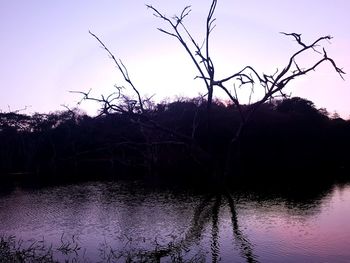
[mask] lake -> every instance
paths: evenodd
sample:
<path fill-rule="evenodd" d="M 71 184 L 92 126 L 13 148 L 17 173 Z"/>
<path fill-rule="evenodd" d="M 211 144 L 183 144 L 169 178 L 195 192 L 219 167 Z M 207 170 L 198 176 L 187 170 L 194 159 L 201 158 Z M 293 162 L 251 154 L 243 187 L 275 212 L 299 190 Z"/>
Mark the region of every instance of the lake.
<path fill-rule="evenodd" d="M 238 189 L 209 194 L 194 190 L 172 189 L 161 187 L 150 187 L 138 182 L 89 182 L 76 184 L 35 188 L 14 187 L 11 191 L 0 192 L 0 236 L 14 236 L 28 244 L 34 240 L 43 240 L 48 246 L 52 243 L 55 257 L 60 260 L 77 258 L 84 262 L 124 262 L 128 259 L 139 261 L 157 258 L 161 262 L 180 260 L 193 262 L 350 262 L 350 184 L 335 184 L 319 187 L 289 187 L 281 188 Z M 63 253 L 57 249 L 63 244 L 71 245 L 78 244 L 81 249 L 76 251 Z"/>

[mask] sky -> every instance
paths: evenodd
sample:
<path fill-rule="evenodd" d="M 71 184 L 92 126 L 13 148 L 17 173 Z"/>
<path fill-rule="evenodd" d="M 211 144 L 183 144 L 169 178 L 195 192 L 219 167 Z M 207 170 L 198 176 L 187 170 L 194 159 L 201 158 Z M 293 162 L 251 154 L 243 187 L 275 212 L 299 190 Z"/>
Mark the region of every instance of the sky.
<path fill-rule="evenodd" d="M 180 44 L 173 38 L 158 31 L 158 27 L 167 28 L 163 22 L 152 15 L 152 11 L 146 8 L 145 4 L 151 4 L 169 16 L 180 13 L 185 6 L 192 5 L 192 11 L 186 22 L 197 41 L 201 43 L 205 33 L 205 21 L 212 0 L 55 0 L 0 0 L 0 89 L 1 93 L 0 110 L 4 112 L 27 108 L 26 113 L 43 112 L 52 112 L 65 109 L 61 105 L 75 107 L 82 97 L 69 91 L 91 91 L 91 95 L 109 94 L 115 90 L 114 85 L 126 85 L 112 61 L 94 38 L 89 34 L 89 29 L 100 38 L 116 56 L 124 62 L 135 85 L 144 96 L 153 96 L 156 101 L 185 96 L 195 96 L 206 93 L 202 81 L 194 78 L 197 74 L 196 69 Z M 278 32 L 290 32 L 301 33 L 305 43 L 310 43 L 321 36 L 330 35 L 334 37 L 330 43 L 324 43 L 327 52 L 346 73 L 350 72 L 350 24 L 349 19 L 350 1 L 346 0 L 267 0 L 263 1 L 257 0 L 236 1 L 232 0 L 219 0 L 215 14 L 216 26 L 211 37 L 211 55 L 216 67 L 217 77 L 223 77 L 236 72 L 247 65 L 253 66 L 258 72 L 271 74 L 285 66 L 289 58 L 299 47 L 293 39 L 283 36 Z M 350 87 L 347 74 L 343 81 L 330 65 L 326 63 L 320 66 L 317 70 L 290 83 L 286 90 L 293 96 L 299 96 L 313 101 L 318 108 L 326 108 L 330 113 L 337 112 L 344 118 L 348 119 L 350 115 Z M 90 102 L 83 102 L 80 106 L 86 113 L 95 114 L 98 108 L 97 104 Z M 306 67 L 315 61 L 315 55 L 309 54 L 300 61 L 300 65 Z"/>

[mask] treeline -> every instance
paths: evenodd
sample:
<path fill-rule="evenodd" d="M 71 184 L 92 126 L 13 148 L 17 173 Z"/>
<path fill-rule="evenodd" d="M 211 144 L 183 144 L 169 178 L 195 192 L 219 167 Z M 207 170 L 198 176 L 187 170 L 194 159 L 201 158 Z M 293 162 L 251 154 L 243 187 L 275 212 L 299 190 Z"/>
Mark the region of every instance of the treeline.
<path fill-rule="evenodd" d="M 141 114 L 129 112 L 105 114 L 97 117 L 91 117 L 73 110 L 47 114 L 35 114 L 31 116 L 18 113 L 0 113 L 0 171 L 2 179 L 16 178 L 29 179 L 39 177 L 49 180 L 75 178 L 141 177 L 152 178 L 172 178 L 198 181 L 208 177 L 214 178 L 223 176 L 227 158 L 227 146 L 240 124 L 240 114 L 236 107 L 216 101 L 212 106 L 209 123 L 206 102 L 199 99 L 184 99 L 176 101 L 154 105 Z M 327 171 L 330 177 L 336 172 L 349 170 L 350 158 L 350 122 L 339 118 L 329 118 L 325 110 L 318 110 L 311 101 L 295 97 L 263 104 L 252 119 L 245 127 L 239 142 L 235 147 L 233 168 L 230 172 L 230 177 L 243 176 L 261 178 L 271 175 L 282 178 L 288 174 L 295 176 L 305 176 L 306 171 L 311 177 L 321 176 L 320 171 Z"/>

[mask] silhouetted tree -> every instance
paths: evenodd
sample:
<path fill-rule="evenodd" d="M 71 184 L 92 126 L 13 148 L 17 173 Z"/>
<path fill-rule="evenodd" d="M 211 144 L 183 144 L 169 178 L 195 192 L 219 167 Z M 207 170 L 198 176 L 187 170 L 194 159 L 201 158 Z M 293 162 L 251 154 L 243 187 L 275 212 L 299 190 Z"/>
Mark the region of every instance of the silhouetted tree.
<path fill-rule="evenodd" d="M 285 87 L 293 80 L 315 70 L 321 64 L 327 61 L 342 78 L 344 73 L 328 55 L 321 43 L 331 40 L 332 36 L 323 36 L 310 43 L 306 43 L 301 39 L 301 34 L 293 33 L 280 33 L 297 41 L 299 49 L 289 57 L 284 67 L 270 74 L 260 73 L 251 65 L 244 66 L 241 70 L 223 78 L 218 78 L 215 74 L 215 66 L 211 57 L 210 44 L 211 33 L 215 26 L 215 19 L 214 15 L 218 0 L 212 0 L 205 24 L 206 31 L 202 45 L 197 42 L 185 24 L 185 20 L 191 12 L 190 6 L 186 6 L 180 15 L 170 18 L 151 5 L 146 5 L 156 16 L 168 24 L 169 29 L 158 28 L 161 32 L 178 40 L 190 58 L 199 73 L 196 78 L 201 79 L 205 86 L 207 93 L 198 105 L 189 101 L 183 102 L 179 101 L 164 105 L 160 104 L 156 106 L 152 103 L 151 98 L 143 98 L 139 89 L 133 84 L 126 67 L 121 60 L 117 59 L 96 34 L 90 33 L 102 46 L 116 65 L 118 70 L 133 93 L 131 98 L 125 87 L 115 86 L 116 91 L 106 96 L 102 95 L 98 98 L 90 96 L 90 92 L 76 92 L 83 95 L 83 99 L 95 101 L 101 104 L 100 116 L 115 114 L 125 116 L 142 138 L 138 147 L 140 154 L 144 156 L 144 160 L 149 160 L 147 165 L 152 166 L 159 158 L 162 146 L 182 145 L 183 149 L 190 149 L 191 155 L 201 163 L 212 164 L 214 170 L 223 163 L 223 158 L 225 164 L 224 175 L 232 173 L 232 167 L 239 164 L 240 142 L 243 131 L 259 109 L 269 111 L 269 103 L 280 97 L 285 98 L 289 97 L 284 93 Z M 314 114 L 314 116 L 322 116 L 310 101 L 296 98 L 289 100 L 282 101 L 277 107 L 279 111 L 289 114 L 293 111 L 300 113 Z M 311 51 L 319 56 L 310 67 L 302 67 L 298 61 L 300 56 Z M 230 105 L 226 109 L 214 101 L 214 92 L 218 89 L 222 90 L 226 95 Z M 243 104 L 239 95 L 239 90 L 244 87 L 250 88 L 251 94 L 248 104 Z M 225 117 L 224 129 L 218 128 L 221 122 L 216 121 L 216 115 L 220 111 Z M 222 145 L 218 137 L 226 138 L 226 155 L 217 155 L 219 148 L 222 153 Z M 260 89 L 264 91 L 262 97 L 253 100 L 252 95 L 255 89 Z M 133 148 L 135 144 L 128 139 L 123 142 Z M 206 104 L 206 114 L 203 115 L 202 105 Z M 228 89 L 229 85 L 234 87 L 232 92 Z M 218 141 L 213 143 L 213 138 Z"/>
<path fill-rule="evenodd" d="M 286 33 L 282 32 L 281 34 L 291 37 L 297 42 L 300 47 L 298 51 L 291 56 L 282 70 L 277 69 L 273 74 L 258 73 L 252 65 L 244 66 L 243 69 L 224 78 L 218 79 L 215 75 L 215 66 L 211 58 L 210 45 L 210 39 L 211 33 L 215 26 L 215 21 L 214 14 L 218 0 L 213 0 L 210 7 L 205 24 L 206 32 L 202 46 L 195 39 L 185 24 L 185 20 L 191 12 L 191 6 L 186 6 L 181 13 L 170 18 L 151 5 L 146 6 L 153 11 L 154 15 L 168 24 L 170 29 L 157 28 L 162 32 L 177 39 L 191 59 L 198 71 L 198 78 L 203 80 L 208 93 L 207 94 L 208 115 L 210 116 L 210 112 L 215 88 L 222 89 L 232 103 L 237 109 L 240 115 L 241 121 L 236 131 L 229 144 L 227 158 L 227 172 L 231 171 L 229 167 L 232 160 L 232 151 L 234 146 L 235 151 L 239 150 L 239 140 L 243 129 L 257 110 L 266 102 L 278 96 L 286 97 L 284 90 L 289 82 L 314 70 L 324 62 L 329 62 L 342 79 L 344 71 L 336 65 L 333 59 L 329 57 L 325 49 L 321 46 L 322 42 L 332 39 L 332 36 L 324 36 L 317 39 L 313 42 L 309 44 L 302 42 L 301 34 L 293 33 Z M 251 95 L 258 87 L 264 90 L 264 95 L 253 103 L 249 98 L 249 107 L 244 107 L 240 100 L 237 87 L 241 88 L 247 86 L 251 89 Z M 297 60 L 303 54 L 310 51 L 315 53 L 320 56 L 313 65 L 305 68 L 299 65 Z M 232 93 L 227 87 L 233 84 L 234 90 Z M 211 127 L 210 118 L 208 118 L 209 134 L 211 131 Z"/>
<path fill-rule="evenodd" d="M 299 97 L 295 97 L 291 98 L 288 98 L 283 100 L 277 103 L 276 110 L 280 112 L 291 114 L 302 116 L 304 118 L 308 118 L 309 121 L 313 119 L 326 119 L 328 118 L 325 112 L 316 108 L 313 102 Z"/>

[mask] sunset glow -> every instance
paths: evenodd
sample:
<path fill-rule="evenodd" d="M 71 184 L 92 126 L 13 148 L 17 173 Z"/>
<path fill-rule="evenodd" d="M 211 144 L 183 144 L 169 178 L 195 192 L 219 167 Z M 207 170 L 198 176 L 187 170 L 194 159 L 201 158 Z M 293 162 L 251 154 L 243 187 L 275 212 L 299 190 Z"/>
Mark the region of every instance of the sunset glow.
<path fill-rule="evenodd" d="M 70 90 L 87 91 L 92 88 L 95 94 L 112 92 L 114 84 L 123 85 L 122 79 L 112 62 L 94 39 L 88 33 L 89 29 L 99 36 L 117 57 L 121 58 L 128 68 L 132 79 L 143 94 L 154 95 L 156 100 L 177 96 L 195 96 L 206 91 L 199 80 L 194 80 L 196 74 L 195 68 L 180 45 L 176 40 L 159 32 L 155 28 L 165 26 L 160 20 L 156 19 L 141 0 L 129 1 L 68 1 L 50 2 L 39 0 L 30 1 L 15 0 L 0 2 L 0 30 L 2 37 L 0 45 L 1 69 L 0 73 L 2 97 L 0 109 L 4 111 L 20 109 L 28 106 L 28 112 L 44 112 L 62 110 L 61 103 L 74 107 L 80 99 L 79 95 L 69 93 Z M 223 0 L 218 2 L 216 27 L 212 36 L 212 55 L 219 76 L 235 72 L 246 65 L 252 65 L 260 72 L 272 73 L 278 68 L 283 69 L 289 57 L 298 47 L 296 42 L 279 34 L 280 31 L 302 33 L 305 41 L 310 42 L 325 34 L 335 36 L 331 44 L 326 43 L 327 52 L 345 72 L 349 71 L 350 65 L 349 59 L 350 33 L 347 21 L 350 4 L 347 0 L 327 1 L 248 1 L 242 2 Z M 330 65 L 324 64 L 316 71 L 292 83 L 289 88 L 292 95 L 304 97 L 315 102 L 317 107 L 326 107 L 330 113 L 337 111 L 343 118 L 348 118 L 350 111 L 349 105 L 350 91 L 348 82 L 342 80 Z M 148 2 L 170 16 L 179 13 L 185 5 L 192 5 L 193 11 L 186 21 L 198 42 L 202 41 L 208 7 L 211 1 L 165 1 L 155 0 Z M 97 105 L 83 104 L 82 108 L 93 114 Z"/>

